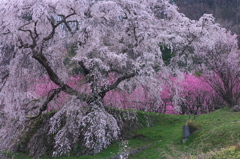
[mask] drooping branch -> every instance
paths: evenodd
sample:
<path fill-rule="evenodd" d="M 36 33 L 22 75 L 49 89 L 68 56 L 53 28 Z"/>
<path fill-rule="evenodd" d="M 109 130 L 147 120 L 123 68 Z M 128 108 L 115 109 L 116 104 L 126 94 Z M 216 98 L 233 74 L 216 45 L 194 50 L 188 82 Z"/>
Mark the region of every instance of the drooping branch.
<path fill-rule="evenodd" d="M 7 81 L 7 79 L 9 76 L 9 72 L 7 72 L 1 79 L 2 86 L 0 88 L 0 92 L 1 92 Z"/>
<path fill-rule="evenodd" d="M 70 95 L 74 95 L 76 96 L 83 101 L 85 101 L 88 103 L 90 103 L 94 101 L 94 97 L 91 96 L 80 92 L 74 89 L 68 85 L 63 82 L 53 70 L 49 64 L 49 63 L 46 57 L 42 54 L 38 54 L 38 53 L 33 51 L 33 55 L 32 57 L 38 61 L 46 70 L 48 74 L 50 79 L 57 85 L 60 87 L 57 89 L 51 90 L 48 94 L 48 96 L 46 100 L 39 110 L 38 114 L 33 116 L 29 116 L 26 118 L 31 119 L 35 119 L 39 117 L 42 113 L 44 111 L 47 109 L 48 103 L 52 101 L 54 97 L 60 93 L 62 91 Z"/>
<path fill-rule="evenodd" d="M 56 84 L 61 87 L 64 85 L 64 84 L 53 70 L 49 64 L 48 60 L 46 58 L 43 54 L 38 54 L 37 52 L 33 52 L 33 56 L 32 57 L 38 61 L 46 70 L 51 80 Z"/>
<path fill-rule="evenodd" d="M 135 74 L 137 73 L 130 73 L 132 74 L 127 74 L 123 76 L 118 78 L 115 82 L 116 83 L 114 83 L 108 87 L 109 88 L 105 90 L 108 91 L 115 89 L 119 84 L 121 82 L 124 80 L 132 78 L 137 75 Z"/>
<path fill-rule="evenodd" d="M 72 13 L 66 16 L 60 21 L 56 24 L 54 24 L 54 21 L 52 19 L 48 18 L 51 25 L 52 25 L 52 29 L 48 36 L 47 36 L 44 38 L 43 39 L 44 41 L 48 41 L 48 40 L 52 39 L 56 31 L 56 29 L 58 26 L 66 21 L 66 19 L 76 14 L 75 12 Z"/>
<path fill-rule="evenodd" d="M 79 46 L 85 47 L 83 46 L 86 44 L 89 37 L 89 35 L 86 28 L 81 29 L 83 30 L 84 36 L 83 41 L 79 41 Z"/>
<path fill-rule="evenodd" d="M 134 78 L 132 77 L 136 76 L 136 73 L 130 73 L 132 74 L 127 74 L 120 77 L 112 84 L 108 86 L 104 86 L 101 88 L 101 92 L 99 94 L 101 98 L 104 98 L 105 94 L 109 91 L 114 89 L 117 88 L 118 85 L 123 81 L 127 79 Z"/>
<path fill-rule="evenodd" d="M 68 85 L 63 82 L 53 70 L 49 64 L 49 63 L 46 57 L 42 54 L 38 54 L 37 52 L 33 52 L 33 58 L 37 60 L 46 70 L 48 74 L 50 79 L 57 85 L 61 87 L 61 90 L 65 92 L 70 95 L 74 95 L 76 96 L 83 101 L 87 101 L 85 102 L 90 103 L 94 100 L 92 96 L 82 93 L 74 89 Z"/>
<path fill-rule="evenodd" d="M 197 36 L 193 35 L 191 36 L 193 36 L 191 40 L 188 40 L 188 44 L 185 46 L 183 48 L 179 55 L 182 56 L 185 52 L 187 49 L 188 47 L 189 49 L 189 47 L 195 40 L 195 39 L 199 38 Z"/>
<path fill-rule="evenodd" d="M 76 31 L 78 28 L 78 24 L 79 24 L 77 20 L 67 21 L 66 20 L 65 15 L 59 14 L 58 15 L 58 16 L 62 17 L 62 21 L 61 19 L 62 23 L 64 23 L 68 30 L 69 31 L 73 34 L 72 28 L 69 26 L 69 23 L 76 23 L 76 29 L 75 27 Z"/>
<path fill-rule="evenodd" d="M 81 61 L 78 62 L 78 63 L 82 69 L 83 71 L 83 75 L 85 76 L 90 73 L 90 70 L 86 68 L 83 62 Z"/>
<path fill-rule="evenodd" d="M 30 45 L 25 45 L 25 49 L 26 48 L 34 48 L 36 45 L 36 38 L 38 37 L 34 37 L 34 36 L 32 31 L 28 29 L 25 29 L 23 28 L 31 23 L 28 23 L 24 25 L 19 28 L 19 30 L 25 32 L 29 33 L 29 35 L 32 41 L 32 44 Z M 20 42 L 23 47 L 24 45 L 22 45 L 23 43 L 21 39 Z M 35 29 L 37 24 L 38 23 L 35 23 Z"/>
<path fill-rule="evenodd" d="M 46 100 L 40 108 L 38 113 L 37 115 L 31 116 L 26 117 L 26 118 L 31 119 L 35 119 L 39 117 L 42 113 L 43 112 L 47 109 L 48 104 L 52 101 L 54 97 L 60 93 L 62 88 L 57 88 L 59 89 L 53 89 L 49 91 L 48 95 Z"/>
<path fill-rule="evenodd" d="M 34 22 L 34 30 L 35 38 L 38 38 L 39 36 L 39 34 L 37 32 L 37 25 L 38 21 Z"/>

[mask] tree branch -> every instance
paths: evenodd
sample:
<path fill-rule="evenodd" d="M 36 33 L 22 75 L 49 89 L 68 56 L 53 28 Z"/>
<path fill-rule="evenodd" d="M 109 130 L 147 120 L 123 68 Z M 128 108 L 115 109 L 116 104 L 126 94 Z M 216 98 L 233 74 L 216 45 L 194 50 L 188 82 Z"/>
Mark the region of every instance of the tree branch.
<path fill-rule="evenodd" d="M 79 24 L 77 20 L 67 21 L 66 20 L 64 15 L 60 14 L 57 15 L 61 17 L 62 17 L 62 21 L 61 19 L 62 23 L 64 23 L 68 30 L 69 31 L 73 34 L 73 32 L 70 26 L 69 27 L 69 22 L 73 22 L 76 23 L 76 29 L 75 27 L 76 31 L 78 28 L 78 24 Z"/>
<path fill-rule="evenodd" d="M 38 21 L 37 20 L 34 24 L 34 30 L 35 38 L 38 38 L 39 34 L 37 32 L 37 25 Z"/>
<path fill-rule="evenodd" d="M 78 63 L 83 70 L 83 75 L 85 76 L 90 73 L 90 70 L 86 68 L 83 62 L 84 61 L 79 61 Z"/>
<path fill-rule="evenodd" d="M 67 18 L 68 18 L 76 14 L 74 11 L 73 13 L 66 16 L 60 21 L 55 25 L 53 21 L 49 18 L 48 18 L 52 26 L 52 30 L 49 35 L 42 39 L 45 41 L 47 41 L 51 39 L 51 37 L 52 39 L 54 35 L 57 27 L 61 24 L 65 22 Z"/>
<path fill-rule="evenodd" d="M 114 83 L 108 86 L 104 86 L 101 88 L 101 92 L 99 94 L 101 98 L 105 98 L 104 97 L 106 93 L 107 92 L 114 89 L 123 81 L 127 79 L 134 78 L 132 77 L 136 76 L 136 73 L 130 73 L 132 74 L 127 74 L 118 78 Z"/>
<path fill-rule="evenodd" d="M 48 60 L 46 58 L 43 54 L 38 54 L 38 53 L 33 51 L 33 55 L 32 57 L 38 61 L 46 70 L 51 80 L 57 85 L 61 87 L 61 90 L 65 92 L 70 95 L 74 95 L 78 97 L 80 99 L 87 102 L 88 103 L 90 103 L 95 100 L 94 99 L 92 96 L 82 93 L 74 89 L 68 85 L 63 82 L 53 70 L 49 64 Z"/>
<path fill-rule="evenodd" d="M 27 29 L 23 29 L 23 27 L 24 27 L 30 24 L 31 23 L 28 23 L 24 25 L 19 28 L 19 30 L 24 32 L 28 32 L 32 40 L 32 44 L 30 45 L 26 45 L 25 49 L 26 48 L 34 48 L 36 45 L 36 37 L 33 36 L 33 32 L 31 30 Z M 34 31 L 36 27 L 36 26 L 35 26 Z M 23 43 L 22 40 L 21 42 Z M 34 24 L 36 25 L 36 23 Z M 23 44 L 22 46 L 24 46 Z"/>
<path fill-rule="evenodd" d="M 49 103 L 50 102 L 52 101 L 54 97 L 60 93 L 62 88 L 57 88 L 59 89 L 53 89 L 49 91 L 48 96 L 46 100 L 43 104 L 39 110 L 38 114 L 33 116 L 29 116 L 25 118 L 31 119 L 35 119 L 39 117 L 42 113 L 43 112 L 46 110 Z"/>
<path fill-rule="evenodd" d="M 9 76 L 9 72 L 5 74 L 1 79 L 2 86 L 0 88 L 0 92 L 1 92 L 7 81 L 7 79 Z"/>
<path fill-rule="evenodd" d="M 188 40 L 188 44 L 187 45 L 183 47 L 183 49 L 179 55 L 182 56 L 186 50 L 193 42 L 197 37 L 198 36 L 192 35 L 194 37 L 190 40 Z"/>

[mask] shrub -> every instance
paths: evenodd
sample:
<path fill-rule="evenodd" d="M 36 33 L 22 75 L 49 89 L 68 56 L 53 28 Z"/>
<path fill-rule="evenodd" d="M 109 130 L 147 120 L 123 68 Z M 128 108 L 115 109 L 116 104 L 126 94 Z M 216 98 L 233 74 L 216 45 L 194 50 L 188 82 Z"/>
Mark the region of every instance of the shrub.
<path fill-rule="evenodd" d="M 189 126 L 190 130 L 190 134 L 191 134 L 196 131 L 200 129 L 200 123 L 198 123 L 198 122 L 191 120 L 188 121 L 184 124 L 187 126 Z"/>
<path fill-rule="evenodd" d="M 235 150 L 239 150 L 240 152 L 240 143 L 238 143 L 235 145 L 233 146 L 237 149 Z"/>

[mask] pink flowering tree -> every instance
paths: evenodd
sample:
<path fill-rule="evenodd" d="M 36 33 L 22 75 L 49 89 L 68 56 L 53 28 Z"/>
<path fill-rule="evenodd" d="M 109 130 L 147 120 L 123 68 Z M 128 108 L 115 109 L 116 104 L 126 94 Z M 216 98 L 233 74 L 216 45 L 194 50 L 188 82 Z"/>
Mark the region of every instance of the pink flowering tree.
<path fill-rule="evenodd" d="M 203 80 L 207 82 L 213 89 L 229 106 L 233 106 L 240 103 L 240 94 L 240 69 L 239 65 L 240 63 L 239 52 L 237 43 L 236 36 L 231 35 L 231 33 L 226 33 L 228 36 L 228 38 L 219 38 L 214 46 L 210 48 L 203 47 L 200 54 L 198 56 L 201 60 L 201 66 L 198 67 L 202 75 Z"/>
<path fill-rule="evenodd" d="M 195 115 L 198 114 L 207 113 L 211 111 L 216 109 L 224 104 L 224 103 L 220 98 L 218 95 L 212 88 L 203 78 L 196 75 L 193 75 L 189 73 L 188 74 L 180 72 L 179 74 L 178 72 L 178 77 L 179 78 L 170 76 L 167 79 L 164 86 L 162 87 L 161 96 L 162 102 L 159 106 L 159 108 L 160 112 L 164 113 L 177 114 L 191 114 Z"/>
<path fill-rule="evenodd" d="M 194 115 L 203 113 L 207 113 L 215 109 L 216 104 L 220 103 L 216 103 L 215 99 L 216 97 L 220 98 L 219 97 L 209 84 L 202 78 L 204 77 L 197 77 L 194 75 L 189 74 L 185 74 L 185 78 L 183 82 L 181 83 L 181 87 L 180 91 L 181 101 L 179 105 L 181 108 L 181 114 L 194 114 Z"/>
<path fill-rule="evenodd" d="M 54 100 L 58 100 L 63 92 L 66 97 L 58 111 L 49 121 L 50 125 L 48 134 L 55 134 L 53 157 L 68 153 L 75 147 L 70 145 L 76 143 L 80 136 L 84 139 L 83 145 L 88 149 L 90 154 L 98 153 L 119 137 L 120 129 L 115 117 L 106 111 L 103 99 L 110 91 L 119 89 L 129 92 L 148 90 L 145 102 L 153 101 L 157 103 L 161 103 L 160 92 L 162 82 L 159 78 L 159 73 L 164 74 L 168 72 L 162 61 L 159 45 L 164 45 L 171 49 L 175 56 L 174 60 L 185 59 L 194 53 L 200 53 L 202 46 L 212 47 L 217 35 L 222 38 L 227 38 L 225 33 L 219 25 L 214 23 L 214 18 L 210 15 L 205 15 L 197 21 L 191 20 L 178 12 L 177 8 L 166 0 L 110 0 L 104 1 L 96 0 L 92 1 L 86 0 L 1 0 L 0 5 L 0 44 L 1 48 L 0 65 L 1 74 L 0 101 L 1 111 L 5 114 L 3 127 L 1 128 L 0 149 L 5 150 L 11 149 L 18 142 L 17 137 L 22 133 L 18 129 L 23 128 L 25 117 L 29 119 L 35 119 L 42 115 Z M 54 87 L 41 88 L 40 79 L 46 78 L 53 83 Z M 72 76 L 82 76 L 75 84 L 71 84 Z M 40 100 L 36 98 L 36 94 L 42 91 L 41 89 L 45 89 L 41 94 L 46 96 Z M 79 108 L 83 105 L 87 107 L 88 111 Z M 61 126 L 61 120 L 66 120 L 66 124 Z M 34 86 L 40 88 L 34 93 Z M 18 126 L 8 126 L 17 122 Z M 9 134 L 5 132 L 13 132 Z"/>

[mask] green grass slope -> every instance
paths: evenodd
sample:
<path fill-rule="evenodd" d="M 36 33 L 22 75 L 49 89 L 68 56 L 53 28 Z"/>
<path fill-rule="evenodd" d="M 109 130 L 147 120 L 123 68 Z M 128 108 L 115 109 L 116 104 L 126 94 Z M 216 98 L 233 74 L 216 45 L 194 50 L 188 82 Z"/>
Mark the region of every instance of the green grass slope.
<path fill-rule="evenodd" d="M 205 114 L 200 116 L 196 119 L 201 125 L 201 131 L 198 132 L 193 134 L 190 138 L 190 140 L 186 143 L 190 146 L 192 146 L 196 148 L 202 148 L 203 153 L 204 152 L 209 151 L 209 149 L 216 149 L 228 146 L 235 144 L 239 141 L 240 137 L 240 112 L 230 112 L 230 108 L 223 108 L 225 109 L 216 110 L 216 111 L 209 114 Z"/>
<path fill-rule="evenodd" d="M 240 112 L 230 112 L 230 108 L 224 108 L 208 114 L 204 114 L 192 120 L 195 122 L 200 124 L 200 129 L 192 134 L 186 143 L 182 143 L 182 126 L 189 120 L 189 116 L 181 115 L 172 115 L 142 112 L 138 112 L 138 120 L 144 126 L 130 134 L 129 137 L 125 138 L 113 143 L 111 146 L 100 153 L 93 156 L 79 156 L 77 157 L 71 156 L 62 157 L 58 159 L 106 159 L 125 152 L 130 152 L 139 148 L 143 148 L 143 150 L 129 156 L 130 159 L 163 159 L 195 158 L 217 158 L 233 158 L 240 157 L 240 145 L 236 146 L 240 138 Z M 29 159 L 31 158 L 19 154 L 14 158 L 21 159 Z M 42 157 L 41 159 L 51 159 Z"/>
<path fill-rule="evenodd" d="M 230 112 L 230 108 L 225 108 L 223 109 L 217 110 L 209 114 L 204 114 L 197 117 L 194 121 L 199 124 L 201 129 L 196 132 L 192 134 L 187 142 L 183 144 L 181 141 L 182 130 L 181 127 L 185 124 L 180 120 L 174 124 L 163 124 L 162 126 L 164 134 L 168 132 L 168 135 L 163 136 L 162 143 L 159 143 L 147 150 L 145 150 L 130 158 L 133 158 L 170 158 L 176 159 L 181 158 L 189 158 L 190 154 L 194 158 L 201 158 L 202 155 L 204 159 L 210 157 L 211 158 L 225 158 L 240 158 L 239 146 L 231 146 L 238 143 L 240 139 L 240 112 Z M 179 116 L 179 118 L 187 119 L 186 116 Z M 213 154 L 212 156 L 208 154 Z"/>

